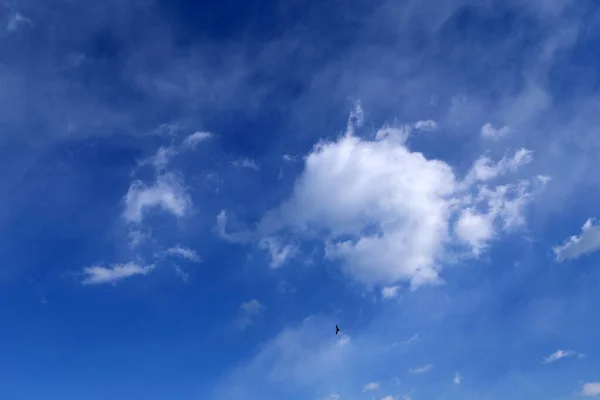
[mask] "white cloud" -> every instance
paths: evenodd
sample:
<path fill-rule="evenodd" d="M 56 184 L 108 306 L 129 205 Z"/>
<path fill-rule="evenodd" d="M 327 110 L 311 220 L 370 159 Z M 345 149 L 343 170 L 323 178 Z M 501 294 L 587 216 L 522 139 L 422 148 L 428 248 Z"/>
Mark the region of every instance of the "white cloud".
<path fill-rule="evenodd" d="M 381 294 L 384 299 L 388 299 L 396 297 L 398 295 L 399 287 L 397 286 L 391 286 L 387 287 L 384 287 L 381 292 Z"/>
<path fill-rule="evenodd" d="M 213 134 L 209 132 L 204 132 L 200 131 L 192 134 L 186 137 L 182 143 L 182 147 L 189 149 L 193 149 L 200 143 L 209 139 L 213 137 Z"/>
<path fill-rule="evenodd" d="M 293 156 L 288 154 L 284 154 L 282 157 L 284 161 L 289 162 L 294 162 L 296 159 L 297 158 Z"/>
<path fill-rule="evenodd" d="M 17 12 L 10 19 L 5 29 L 9 32 L 17 32 L 20 28 L 21 26 L 25 25 L 29 25 L 29 26 L 33 25 L 32 21 L 28 18 L 21 14 Z"/>
<path fill-rule="evenodd" d="M 389 395 L 382 397 L 381 400 L 396 400 L 393 396 Z"/>
<path fill-rule="evenodd" d="M 493 215 L 478 213 L 470 208 L 462 210 L 456 223 L 454 230 L 458 238 L 464 242 L 468 243 L 471 247 L 476 256 L 478 255 L 484 250 L 487 243 L 495 234 L 493 226 L 494 220 Z"/>
<path fill-rule="evenodd" d="M 529 163 L 533 160 L 532 151 L 522 148 L 515 152 L 515 154 L 511 157 L 503 157 L 498 163 L 494 163 L 489 157 L 485 156 L 480 157 L 475 163 L 467 176 L 466 181 L 467 184 L 471 184 L 477 182 L 487 181 L 510 172 L 516 171 L 520 167 Z"/>
<path fill-rule="evenodd" d="M 192 204 L 191 199 L 177 177 L 172 174 L 160 175 L 152 186 L 148 186 L 138 180 L 132 182 L 125 197 L 125 209 L 123 214 L 125 219 L 129 222 L 138 223 L 142 222 L 146 211 L 153 208 L 159 208 L 178 217 L 184 216 L 189 210 Z"/>
<path fill-rule="evenodd" d="M 600 382 L 588 382 L 590 383 L 585 383 L 582 385 L 581 392 L 581 396 L 587 397 L 598 396 L 600 395 Z"/>
<path fill-rule="evenodd" d="M 324 396 L 324 400 L 337 400 L 341 399 L 341 396 L 338 394 L 331 394 L 325 397 Z"/>
<path fill-rule="evenodd" d="M 566 260 L 579 258 L 580 256 L 600 250 L 600 225 L 595 225 L 593 220 L 590 217 L 583 225 L 579 236 L 575 235 L 568 239 L 563 245 L 554 247 L 553 249 L 557 261 L 561 262 Z"/>
<path fill-rule="evenodd" d="M 494 128 L 491 123 L 486 123 L 481 129 L 481 136 L 488 139 L 497 139 L 501 138 L 505 136 L 511 132 L 511 128 L 504 126 L 498 129 Z"/>
<path fill-rule="evenodd" d="M 412 374 L 422 374 L 427 372 L 431 370 L 434 367 L 430 364 L 420 367 L 414 368 L 409 369 L 409 373 Z"/>
<path fill-rule="evenodd" d="M 449 250 L 448 244 L 459 241 L 476 253 L 485 249 L 487 242 L 504 230 L 514 229 L 524 222 L 524 207 L 531 198 L 531 182 L 526 180 L 513 185 L 490 186 L 490 181 L 531 161 L 531 151 L 522 149 L 496 163 L 485 157 L 479 158 L 463 182 L 457 179 L 449 165 L 442 161 L 427 159 L 423 154 L 411 151 L 405 144 L 411 129 L 405 127 L 384 127 L 376 135 L 376 140 L 366 140 L 353 136 L 354 125 L 350 123 L 345 135 L 332 142 L 319 142 L 305 159 L 304 171 L 296 182 L 291 197 L 277 208 L 267 213 L 259 225 L 258 234 L 264 237 L 276 237 L 277 233 L 287 230 L 311 239 L 322 237 L 327 259 L 343 261 L 342 268 L 355 279 L 369 285 L 379 284 L 391 286 L 402 280 L 409 280 L 413 289 L 423 284 L 440 282 L 439 273 L 443 265 L 442 260 Z"/>
<path fill-rule="evenodd" d="M 363 392 L 378 390 L 380 387 L 380 383 L 378 382 L 373 382 L 369 383 L 364 387 Z"/>
<path fill-rule="evenodd" d="M 424 121 L 419 121 L 414 124 L 414 128 L 420 130 L 431 131 L 437 129 L 437 124 L 435 121 L 431 120 L 422 120 Z"/>
<path fill-rule="evenodd" d="M 546 363 L 551 363 L 559 360 L 565 358 L 577 355 L 578 354 L 574 351 L 570 350 L 557 350 L 557 351 L 544 358 L 543 362 Z"/>
<path fill-rule="evenodd" d="M 259 169 L 259 167 L 255 161 L 247 158 L 243 158 L 232 162 L 232 165 L 237 168 L 247 168 L 257 170 Z"/>
<path fill-rule="evenodd" d="M 270 257 L 270 266 L 273 268 L 278 268 L 286 262 L 290 258 L 294 256 L 297 251 L 297 247 L 293 245 L 289 244 L 282 244 L 278 238 L 272 237 L 267 237 L 260 240 L 260 247 L 268 252 Z"/>
<path fill-rule="evenodd" d="M 166 254 L 174 255 L 194 262 L 198 262 L 202 261 L 200 257 L 195 250 L 187 248 L 177 245 L 177 246 L 170 248 L 165 251 Z"/>
<path fill-rule="evenodd" d="M 460 384 L 462 380 L 462 375 L 461 377 L 460 373 L 456 372 L 453 379 L 453 383 L 456 385 L 458 385 Z"/>
<path fill-rule="evenodd" d="M 87 285 L 111 283 L 115 283 L 126 278 L 138 275 L 147 275 L 156 267 L 153 265 L 143 266 L 134 262 L 129 262 L 124 264 L 117 264 L 109 267 L 99 266 L 90 266 L 84 268 L 84 274 L 87 276 L 83 279 L 82 284 Z"/>

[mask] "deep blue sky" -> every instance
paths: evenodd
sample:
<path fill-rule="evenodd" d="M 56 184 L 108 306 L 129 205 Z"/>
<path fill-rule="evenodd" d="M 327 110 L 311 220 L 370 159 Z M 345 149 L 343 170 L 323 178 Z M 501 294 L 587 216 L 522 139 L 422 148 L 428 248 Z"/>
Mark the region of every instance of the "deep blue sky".
<path fill-rule="evenodd" d="M 0 399 L 239 399 L 382 400 L 559 399 L 600 396 L 599 249 L 600 72 L 600 4 L 591 0 L 266 1 L 257 3 L 228 0 L 213 2 L 141 0 L 92 2 L 68 0 L 6 2 L 0 9 L 0 296 Z"/>

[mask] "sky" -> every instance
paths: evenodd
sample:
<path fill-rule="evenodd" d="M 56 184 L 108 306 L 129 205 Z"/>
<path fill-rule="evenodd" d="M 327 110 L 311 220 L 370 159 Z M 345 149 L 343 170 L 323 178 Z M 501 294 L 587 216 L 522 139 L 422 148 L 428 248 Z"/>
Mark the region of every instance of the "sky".
<path fill-rule="evenodd" d="M 401 400 L 459 400 L 600 398 L 600 257 L 600 112 L 600 3 L 592 0 L 364 0 L 304 2 L 296 0 L 194 2 L 187 0 L 106 0 L 101 2 L 12 0 L 0 6 L 0 397 L 4 399 Z"/>

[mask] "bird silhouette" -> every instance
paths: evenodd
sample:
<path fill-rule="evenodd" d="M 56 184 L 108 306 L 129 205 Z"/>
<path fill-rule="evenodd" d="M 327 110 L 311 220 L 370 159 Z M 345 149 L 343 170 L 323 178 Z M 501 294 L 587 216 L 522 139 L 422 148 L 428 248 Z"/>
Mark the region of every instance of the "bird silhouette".
<path fill-rule="evenodd" d="M 338 335 L 338 333 L 340 330 L 337 324 L 336 327 L 336 335 Z"/>

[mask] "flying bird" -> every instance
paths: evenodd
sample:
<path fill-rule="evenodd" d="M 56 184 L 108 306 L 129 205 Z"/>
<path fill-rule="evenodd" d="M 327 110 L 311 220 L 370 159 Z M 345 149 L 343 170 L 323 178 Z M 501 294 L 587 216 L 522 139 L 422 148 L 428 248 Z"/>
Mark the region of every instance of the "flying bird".
<path fill-rule="evenodd" d="M 337 324 L 336 327 L 336 335 L 338 335 L 338 333 L 340 330 Z"/>

